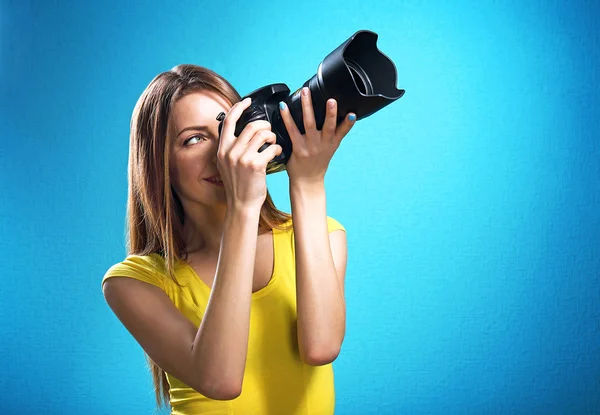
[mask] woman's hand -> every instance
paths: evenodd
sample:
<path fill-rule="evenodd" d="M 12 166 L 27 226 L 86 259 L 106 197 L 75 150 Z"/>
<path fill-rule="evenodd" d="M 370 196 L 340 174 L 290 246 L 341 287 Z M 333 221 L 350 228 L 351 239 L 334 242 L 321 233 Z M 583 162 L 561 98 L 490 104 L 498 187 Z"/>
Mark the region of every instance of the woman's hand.
<path fill-rule="evenodd" d="M 340 125 L 336 127 L 337 111 L 337 103 L 334 98 L 327 101 L 326 115 L 322 130 L 317 130 L 309 88 L 303 87 L 301 98 L 305 134 L 301 135 L 295 124 L 288 108 L 284 103 L 280 103 L 280 113 L 292 142 L 293 148 L 292 154 L 286 165 L 286 169 L 291 182 L 314 182 L 323 181 L 329 162 L 343 139 L 350 130 L 356 119 L 356 115 L 352 113 L 348 114 Z"/>
<path fill-rule="evenodd" d="M 255 121 L 248 124 L 236 139 L 234 135 L 236 123 L 244 110 L 250 106 L 251 102 L 250 97 L 232 106 L 224 121 L 217 154 L 217 167 L 221 175 L 225 188 L 228 207 L 239 208 L 256 208 L 260 210 L 267 194 L 266 183 L 266 167 L 269 161 L 281 153 L 282 147 L 276 144 L 276 136 L 271 130 L 271 124 L 266 121 Z M 258 149 L 265 143 L 272 144 L 259 154 Z"/>

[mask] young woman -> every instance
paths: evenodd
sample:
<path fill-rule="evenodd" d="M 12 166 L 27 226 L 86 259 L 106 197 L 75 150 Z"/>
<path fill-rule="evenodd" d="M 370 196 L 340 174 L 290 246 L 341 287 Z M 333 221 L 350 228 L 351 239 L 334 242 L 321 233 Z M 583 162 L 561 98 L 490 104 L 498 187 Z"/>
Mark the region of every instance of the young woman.
<path fill-rule="evenodd" d="M 301 97 L 306 135 L 300 134 L 284 104 L 279 107 L 295 149 L 287 165 L 292 212 L 291 216 L 276 209 L 266 187 L 266 164 L 281 151 L 267 121 L 249 123 L 238 137 L 234 137 L 235 124 L 250 101 L 240 101 L 240 96 L 226 80 L 206 68 L 182 64 L 152 80 L 136 104 L 131 121 L 128 206 L 128 257 L 108 270 L 102 282 L 104 296 L 111 309 L 144 350 L 152 370 L 158 406 L 169 402 L 174 414 L 333 414 L 335 400 L 332 361 L 338 356 L 345 333 L 344 281 L 347 256 L 345 228 L 333 218 L 327 217 L 324 178 L 330 159 L 355 121 L 352 113 L 336 128 L 336 101 L 329 100 L 323 130 L 316 130 L 309 90 L 305 89 Z M 219 137 L 217 115 L 223 111 L 227 114 Z M 265 143 L 272 143 L 263 152 L 257 150 Z"/>

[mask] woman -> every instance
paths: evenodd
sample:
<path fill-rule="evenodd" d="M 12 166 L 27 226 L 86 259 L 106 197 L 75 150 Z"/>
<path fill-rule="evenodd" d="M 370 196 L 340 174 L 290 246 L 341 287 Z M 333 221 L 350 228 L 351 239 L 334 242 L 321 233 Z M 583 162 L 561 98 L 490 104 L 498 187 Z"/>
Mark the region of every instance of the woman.
<path fill-rule="evenodd" d="M 326 216 L 324 177 L 331 158 L 356 118 L 352 113 L 336 128 L 336 101 L 329 99 L 326 120 L 321 131 L 316 130 L 309 90 L 305 89 L 301 99 L 306 135 L 300 134 L 283 102 L 279 108 L 295 149 L 287 164 L 292 212 L 291 216 L 276 209 L 266 188 L 266 164 L 281 151 L 267 121 L 256 121 L 247 125 L 238 137 L 234 137 L 235 123 L 250 102 L 241 98 L 228 82 L 210 70 L 192 65 L 181 65 L 157 76 L 143 92 L 133 112 L 130 137 L 127 259 L 109 268 L 102 282 L 104 296 L 111 309 L 146 352 L 153 375 L 158 407 L 166 400 L 174 414 L 333 414 L 335 398 L 331 362 L 338 356 L 345 332 L 344 281 L 347 251 L 345 231 L 340 223 Z M 227 114 L 219 138 L 217 116 L 221 111 Z M 258 150 L 264 143 L 272 144 L 259 154 Z"/>

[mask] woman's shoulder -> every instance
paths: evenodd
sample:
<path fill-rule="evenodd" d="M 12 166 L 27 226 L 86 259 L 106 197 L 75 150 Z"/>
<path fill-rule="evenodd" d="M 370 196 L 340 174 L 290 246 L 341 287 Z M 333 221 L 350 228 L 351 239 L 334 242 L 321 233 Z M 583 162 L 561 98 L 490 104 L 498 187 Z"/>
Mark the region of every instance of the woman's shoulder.
<path fill-rule="evenodd" d="M 164 276 L 165 271 L 164 266 L 164 259 L 158 254 L 154 253 L 149 255 L 129 255 L 122 261 L 112 265 L 105 273 L 102 280 L 102 286 L 109 278 L 118 277 L 126 277 L 135 279 L 146 282 L 164 289 L 164 285 L 165 281 Z"/>
<path fill-rule="evenodd" d="M 328 229 L 330 233 L 337 230 L 342 230 L 346 233 L 346 230 L 344 226 L 336 219 L 332 217 L 328 216 L 327 215 Z"/>
<path fill-rule="evenodd" d="M 341 223 L 341 222 L 331 216 L 327 216 L 327 220 L 328 232 L 330 233 L 337 230 L 343 230 L 345 233 L 346 231 L 345 227 Z M 293 233 L 293 217 L 290 216 L 290 218 L 281 224 L 277 230 L 284 233 Z"/>

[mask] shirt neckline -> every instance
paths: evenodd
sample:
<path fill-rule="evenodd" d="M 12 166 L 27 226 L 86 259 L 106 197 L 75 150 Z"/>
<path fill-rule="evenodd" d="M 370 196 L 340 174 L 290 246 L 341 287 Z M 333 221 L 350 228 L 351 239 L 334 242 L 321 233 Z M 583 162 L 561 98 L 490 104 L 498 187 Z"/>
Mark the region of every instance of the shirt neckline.
<path fill-rule="evenodd" d="M 277 236 L 281 231 L 273 227 L 272 232 L 273 256 L 273 270 L 269 281 L 266 286 L 251 294 L 251 299 L 256 300 L 265 296 L 272 291 L 279 278 L 277 255 Z M 189 274 L 197 281 L 204 291 L 210 293 L 211 289 L 198 275 L 192 267 L 186 261 L 182 261 Z"/>

